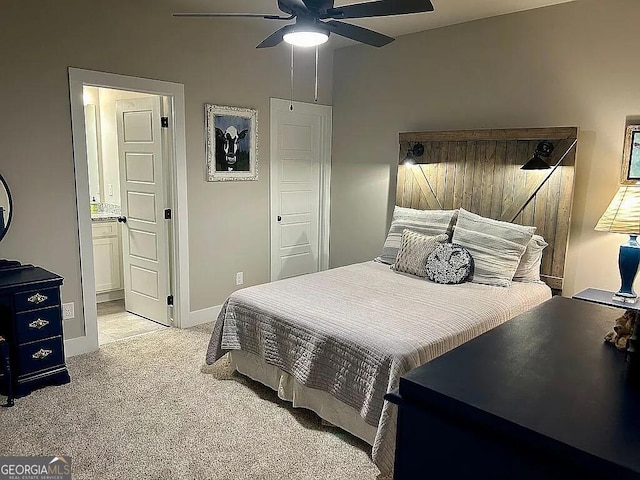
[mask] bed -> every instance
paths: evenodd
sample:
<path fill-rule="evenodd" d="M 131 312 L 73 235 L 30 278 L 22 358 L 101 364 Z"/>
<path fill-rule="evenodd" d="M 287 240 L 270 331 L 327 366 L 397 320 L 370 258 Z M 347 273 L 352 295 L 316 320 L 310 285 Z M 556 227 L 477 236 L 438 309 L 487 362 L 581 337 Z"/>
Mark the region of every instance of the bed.
<path fill-rule="evenodd" d="M 392 271 L 388 265 L 371 261 L 236 291 L 226 301 L 215 325 L 207 353 L 207 363 L 213 363 L 229 352 L 234 369 L 276 390 L 281 398 L 314 411 L 323 419 L 342 428 L 372 445 L 372 460 L 384 475 L 393 470 L 396 415 L 395 407 L 384 401 L 384 394 L 397 386 L 400 376 L 549 299 L 553 289 L 562 289 L 562 276 L 568 229 L 558 228 L 568 220 L 558 216 L 570 211 L 574 151 L 550 160 L 554 167 L 536 180 L 533 176 L 523 182 L 535 191 L 519 210 L 513 207 L 516 200 L 522 202 L 522 191 L 509 183 L 524 181 L 508 168 L 510 161 L 514 167 L 535 148 L 535 140 L 576 136 L 576 129 L 529 129 L 521 131 L 433 132 L 401 135 L 400 156 L 414 141 L 429 142 L 429 135 L 437 134 L 428 146 L 427 152 L 438 152 L 436 158 L 441 159 L 444 134 L 450 135 L 446 149 L 452 169 L 442 167 L 443 187 L 438 192 L 439 170 L 430 172 L 434 189 L 423 167 L 409 171 L 399 168 L 397 205 L 430 209 L 425 192 L 430 191 L 440 206 L 450 198 L 453 209 L 463 205 L 464 195 L 460 195 L 460 203 L 455 205 L 455 182 L 450 182 L 448 193 L 446 175 L 454 177 L 461 163 L 463 173 L 473 162 L 468 149 L 454 143 L 464 142 L 466 148 L 473 137 L 473 153 L 482 151 L 482 165 L 488 165 L 486 143 L 493 144 L 492 176 L 501 168 L 500 215 L 515 211 L 513 222 L 531 221 L 550 241 L 552 248 L 546 251 L 541 270 L 544 282 L 511 284 L 508 288 L 467 282 L 459 285 L 442 285 Z M 520 154 L 512 158 L 506 155 L 511 140 Z M 471 201 L 484 205 L 481 188 Z M 482 184 L 483 174 L 474 174 L 471 167 L 471 178 Z M 545 189 L 544 208 L 535 198 Z M 523 211 L 532 204 L 534 214 L 529 218 Z M 548 181 L 556 173 L 559 180 L 555 186 Z M 477 138 L 479 132 L 484 132 L 488 139 Z M 526 142 L 527 149 L 518 147 L 518 142 Z M 487 192 L 492 199 L 497 188 Z M 494 154 L 502 150 L 503 160 Z M 560 195 L 552 194 L 556 187 Z M 539 224 L 543 211 L 542 229 Z"/>

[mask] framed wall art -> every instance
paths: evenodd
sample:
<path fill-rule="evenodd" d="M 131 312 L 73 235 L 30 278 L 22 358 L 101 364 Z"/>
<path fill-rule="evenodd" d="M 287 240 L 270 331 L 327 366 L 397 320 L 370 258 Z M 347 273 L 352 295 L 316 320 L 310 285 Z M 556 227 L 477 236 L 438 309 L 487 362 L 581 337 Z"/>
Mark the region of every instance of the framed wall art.
<path fill-rule="evenodd" d="M 205 104 L 206 151 L 207 181 L 229 181 L 258 180 L 257 136 L 258 121 L 257 116 L 257 110 L 253 109 Z"/>
<path fill-rule="evenodd" d="M 626 131 L 621 175 L 621 183 L 626 185 L 640 183 L 640 125 L 628 125 Z"/>

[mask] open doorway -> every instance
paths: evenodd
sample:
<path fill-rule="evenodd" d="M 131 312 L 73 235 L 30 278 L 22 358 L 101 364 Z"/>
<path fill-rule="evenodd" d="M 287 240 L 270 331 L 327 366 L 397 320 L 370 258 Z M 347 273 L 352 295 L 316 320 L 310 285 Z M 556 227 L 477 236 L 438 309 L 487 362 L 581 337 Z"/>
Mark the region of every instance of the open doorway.
<path fill-rule="evenodd" d="M 97 350 L 99 345 L 171 326 L 189 327 L 188 252 L 186 193 L 186 154 L 184 120 L 184 87 L 180 84 L 70 68 L 69 73 L 80 248 L 85 336 L 65 342 L 71 355 Z"/>
<path fill-rule="evenodd" d="M 171 203 L 168 175 L 168 128 L 163 127 L 163 120 L 171 116 L 169 100 L 158 95 L 99 87 L 83 86 L 83 93 L 89 185 L 89 196 L 86 200 L 90 202 L 99 345 L 158 331 L 169 324 L 170 313 L 167 298 L 170 292 L 169 229 L 164 217 L 164 206 Z"/>

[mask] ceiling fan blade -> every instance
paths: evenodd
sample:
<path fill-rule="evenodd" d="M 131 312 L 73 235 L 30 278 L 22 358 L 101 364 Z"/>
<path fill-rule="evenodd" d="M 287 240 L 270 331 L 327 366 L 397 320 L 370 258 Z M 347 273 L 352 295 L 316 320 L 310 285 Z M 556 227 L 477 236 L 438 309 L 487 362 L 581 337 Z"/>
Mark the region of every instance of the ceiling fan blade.
<path fill-rule="evenodd" d="M 288 13 L 291 15 L 298 15 L 299 13 L 306 14 L 310 13 L 308 8 L 303 0 L 278 0 L 278 6 L 281 11 Z"/>
<path fill-rule="evenodd" d="M 430 0 L 379 0 L 377 1 L 361 3 L 328 9 L 320 18 L 324 19 L 328 18 L 345 19 L 349 19 L 388 16 L 428 12 L 432 12 L 434 8 Z"/>
<path fill-rule="evenodd" d="M 394 41 L 395 39 L 374 31 L 361 27 L 337 21 L 330 21 L 322 24 L 331 32 L 356 41 L 376 47 L 382 47 Z"/>
<path fill-rule="evenodd" d="M 333 8 L 335 1 L 333 0 L 303 0 L 303 1 L 308 9 L 313 12 L 324 12 L 329 9 Z"/>
<path fill-rule="evenodd" d="M 274 47 L 280 44 L 283 40 L 284 35 L 288 32 L 292 25 L 286 25 L 275 32 L 268 37 L 255 48 L 259 48 L 257 49 L 263 48 L 267 48 Z"/>
<path fill-rule="evenodd" d="M 233 13 L 196 13 L 186 12 L 184 13 L 173 13 L 172 15 L 175 17 L 181 17 L 210 18 L 208 17 L 217 18 L 261 18 L 265 19 L 286 20 L 290 20 L 294 18 L 294 16 L 286 17 L 282 17 L 277 15 L 267 14 L 255 14 Z"/>

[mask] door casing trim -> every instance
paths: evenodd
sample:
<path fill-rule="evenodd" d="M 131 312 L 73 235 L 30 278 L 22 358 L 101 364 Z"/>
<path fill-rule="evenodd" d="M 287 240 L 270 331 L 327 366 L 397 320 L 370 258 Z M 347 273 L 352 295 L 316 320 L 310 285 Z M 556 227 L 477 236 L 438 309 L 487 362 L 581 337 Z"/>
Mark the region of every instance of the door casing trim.
<path fill-rule="evenodd" d="M 69 80 L 77 210 L 79 235 L 82 297 L 85 335 L 66 342 L 73 343 L 73 348 L 69 349 L 68 356 L 98 350 L 97 313 L 93 257 L 92 228 L 89 199 L 89 183 L 86 150 L 84 115 L 83 86 L 108 88 L 146 93 L 167 97 L 172 104 L 172 115 L 169 121 L 169 131 L 173 133 L 173 142 L 169 142 L 169 167 L 171 179 L 172 236 L 172 242 L 170 253 L 173 268 L 171 282 L 174 289 L 173 326 L 180 327 L 188 325 L 190 312 L 187 189 L 187 177 L 184 84 L 175 83 L 69 67 Z"/>

